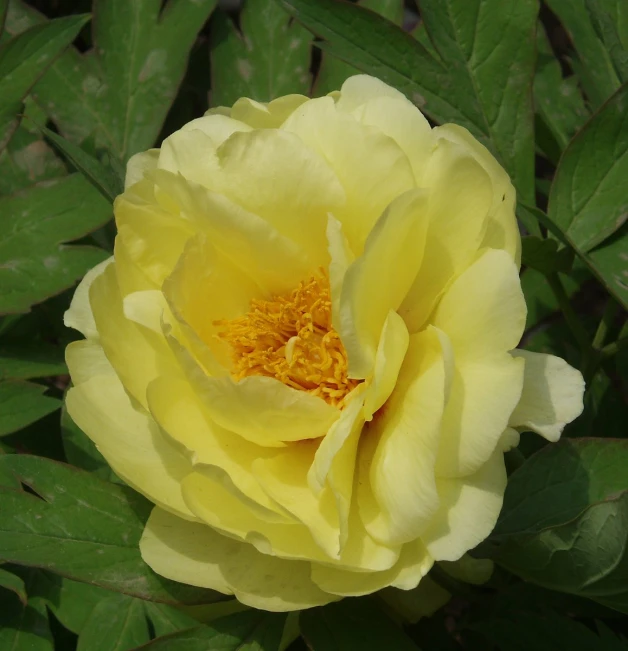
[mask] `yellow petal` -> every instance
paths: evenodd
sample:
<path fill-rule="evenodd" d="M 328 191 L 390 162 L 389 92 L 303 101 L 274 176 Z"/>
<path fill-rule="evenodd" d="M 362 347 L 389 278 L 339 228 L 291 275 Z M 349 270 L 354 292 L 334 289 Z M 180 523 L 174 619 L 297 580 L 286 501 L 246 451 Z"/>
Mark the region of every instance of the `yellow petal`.
<path fill-rule="evenodd" d="M 290 446 L 287 450 L 269 459 L 257 459 L 253 465 L 253 473 L 267 494 L 283 508 L 308 527 L 314 539 L 330 558 L 340 559 L 339 519 L 334 497 L 327 487 L 317 496 L 313 493 L 308 484 L 307 477 L 308 471 L 313 461 L 316 445 L 314 441 L 302 441 Z"/>
<path fill-rule="evenodd" d="M 106 357 L 104 351 L 98 341 L 93 339 L 87 339 L 72 342 L 66 347 L 65 354 L 66 362 L 70 371 L 73 385 L 77 386 L 82 383 L 87 381 L 92 377 L 96 375 L 101 375 L 116 374 Z"/>
<path fill-rule="evenodd" d="M 182 500 L 180 482 L 192 469 L 191 464 L 161 433 L 153 419 L 139 408 L 134 408 L 121 383 L 114 373 L 106 375 L 98 375 L 70 389 L 66 398 L 68 412 L 74 421 L 92 440 L 116 473 L 127 483 L 153 502 L 182 517 L 192 519 L 196 518 Z M 73 371 L 77 373 L 77 365 L 91 363 L 87 355 L 83 360 L 73 359 Z"/>
<path fill-rule="evenodd" d="M 393 139 L 374 128 L 361 124 L 352 116 L 339 110 L 330 96 L 309 100 L 297 109 L 285 122 L 281 129 L 294 133 L 309 147 L 325 158 L 336 174 L 346 194 L 346 203 L 329 210 L 342 222 L 344 231 L 355 254 L 360 254 L 369 233 L 382 212 L 390 202 L 404 192 L 416 186 L 412 169 L 407 157 Z"/>
<path fill-rule="evenodd" d="M 193 182 L 182 183 L 179 177 L 162 171 L 158 176 L 159 185 L 178 206 L 187 219 L 191 220 L 197 230 L 204 233 L 213 246 L 241 271 L 245 273 L 268 295 L 282 294 L 294 289 L 296 279 L 305 278 L 312 270 L 305 253 L 294 241 L 284 236 L 269 222 L 243 208 L 226 197 Z"/>
<path fill-rule="evenodd" d="M 456 356 L 481 360 L 487 354 L 509 351 L 517 346 L 523 333 L 527 310 L 520 283 L 517 269 L 511 257 L 504 251 L 488 249 L 451 285 L 443 297 L 432 320 L 435 326 L 446 332 L 451 341 Z"/>
<path fill-rule="evenodd" d="M 355 118 L 363 124 L 376 127 L 383 133 L 392 138 L 405 153 L 411 165 L 417 185 L 422 187 L 425 173 L 435 142 L 429 122 L 415 106 L 403 96 L 401 98 L 385 97 L 379 97 L 369 100 L 353 111 Z M 339 108 L 343 101 L 341 97 Z"/>
<path fill-rule="evenodd" d="M 305 96 L 297 94 L 292 94 L 275 99 L 268 103 L 263 103 L 247 98 L 241 98 L 236 101 L 231 110 L 231 117 L 241 121 L 256 129 L 269 128 L 279 128 L 294 110 L 309 99 Z"/>
<path fill-rule="evenodd" d="M 339 97 L 337 103 L 338 109 L 344 112 L 351 112 L 366 103 L 372 100 L 384 97 L 407 101 L 405 97 L 402 93 L 378 79 L 368 75 L 362 74 L 360 75 L 354 75 L 345 80 L 341 88 Z"/>
<path fill-rule="evenodd" d="M 328 271 L 330 286 L 330 290 L 332 305 L 332 324 L 337 333 L 340 328 L 339 318 L 342 287 L 345 275 L 347 270 L 356 257 L 351 250 L 347 239 L 343 231 L 342 224 L 330 213 L 328 217 L 327 231 L 328 249 L 330 259 Z"/>
<path fill-rule="evenodd" d="M 391 310 L 384 324 L 376 356 L 373 377 L 365 397 L 364 414 L 366 420 L 371 420 L 375 412 L 382 407 L 393 391 L 409 344 L 409 335 L 404 321 L 397 313 Z"/>
<path fill-rule="evenodd" d="M 282 130 L 269 129 L 235 134 L 217 150 L 219 170 L 212 173 L 210 180 L 205 183 L 211 190 L 225 195 L 248 211 L 258 215 L 269 222 L 279 233 L 297 243 L 315 266 L 326 265 L 328 260 L 325 232 L 328 212 L 333 211 L 345 201 L 344 191 L 336 175 L 324 157 L 309 148 L 295 135 Z"/>
<path fill-rule="evenodd" d="M 558 440 L 565 425 L 571 422 L 583 412 L 583 396 L 585 385 L 582 374 L 560 358 L 554 356 L 520 350 L 516 350 L 511 354 L 525 360 L 524 384 L 520 400 L 510 418 L 510 426 L 522 429 L 530 429 L 540 434 L 548 440 L 554 442 Z"/>
<path fill-rule="evenodd" d="M 180 582 L 216 590 L 225 594 L 234 594 L 239 601 L 252 607 L 270 611 L 284 611 L 297 610 L 325 604 L 335 600 L 334 596 L 325 593 L 312 583 L 310 576 L 310 564 L 302 561 L 290 561 L 261 554 L 253 546 L 223 536 L 206 525 L 188 522 L 175 517 L 161 509 L 155 508 L 146 524 L 140 544 L 140 551 L 145 562 L 160 575 Z"/>
<path fill-rule="evenodd" d="M 507 479 L 502 452 L 498 449 L 475 474 L 459 479 L 438 479 L 437 484 L 441 506 L 432 519 L 429 528 L 420 536 L 435 560 L 454 561 L 481 542 L 490 534 L 496 523 L 502 504 Z"/>
<path fill-rule="evenodd" d="M 434 472 L 444 402 L 445 372 L 443 355 L 438 335 L 432 326 L 421 333 L 411 336 L 408 350 L 394 391 L 382 409 L 366 427 L 363 436 L 365 443 L 361 449 L 358 494 L 361 515 L 367 530 L 377 540 L 390 545 L 408 542 L 417 538 L 428 524 L 439 503 Z"/>
<path fill-rule="evenodd" d="M 107 357 L 127 390 L 142 406 L 146 407 L 146 387 L 155 377 L 166 374 L 171 375 L 181 374 L 177 364 L 163 336 L 126 318 L 123 312 L 123 303 L 117 282 L 115 265 L 110 265 L 93 282 L 90 289 L 90 300 L 96 325 L 100 336 L 100 341 Z"/>
<path fill-rule="evenodd" d="M 417 587 L 409 591 L 392 588 L 386 588 L 377 595 L 404 620 L 410 623 L 416 623 L 423 617 L 429 617 L 450 601 L 452 595 L 431 579 L 428 573 L 420 582 Z"/>
<path fill-rule="evenodd" d="M 385 587 L 395 584 L 402 584 L 404 589 L 414 588 L 427 573 L 432 566 L 433 560 L 422 543 L 417 540 L 404 546 L 398 561 L 392 568 L 381 572 L 354 572 L 340 568 L 324 566 L 316 563 L 312 563 L 312 580 L 325 592 L 342 596 L 360 596 L 372 593 Z"/>
<path fill-rule="evenodd" d="M 519 266 L 521 251 L 521 239 L 515 214 L 516 193 L 507 173 L 486 148 L 464 128 L 454 124 L 447 124 L 434 129 L 434 135 L 438 138 L 448 140 L 466 148 L 482 166 L 490 176 L 493 186 L 493 203 L 487 221 L 487 228 L 481 246 L 506 250 Z"/>
<path fill-rule="evenodd" d="M 261 488 L 252 473 L 252 465 L 255 459 L 270 457 L 276 454 L 276 450 L 258 446 L 238 438 L 212 421 L 206 408 L 194 393 L 185 380 L 169 377 L 159 377 L 148 386 L 147 396 L 151 413 L 163 431 L 167 435 L 186 450 L 186 455 L 195 466 L 201 464 L 205 469 L 216 468 L 227 474 L 234 487 L 250 501 L 258 504 L 260 513 L 265 513 L 265 517 L 270 517 L 269 513 L 275 514 L 273 520 L 285 519 L 285 512 L 272 501 Z"/>
<path fill-rule="evenodd" d="M 426 195 L 422 190 L 416 189 L 402 195 L 393 201 L 383 214 L 369 235 L 362 255 L 350 266 L 345 274 L 340 306 L 340 335 L 348 355 L 349 377 L 366 378 L 372 374 L 378 347 L 384 324 L 391 310 L 396 310 L 401 304 L 414 280 L 422 260 L 426 228 Z"/>
<path fill-rule="evenodd" d="M 451 281 L 467 267 L 477 252 L 487 227 L 487 218 L 494 200 L 494 193 L 490 176 L 465 147 L 441 138 L 437 140 L 437 146 L 426 167 L 423 182 L 429 194 L 429 226 L 422 265 L 399 311 L 405 320 L 411 333 L 418 331 L 429 316 L 438 299 Z"/>
<path fill-rule="evenodd" d="M 156 169 L 159 156 L 159 149 L 155 148 L 146 151 L 138 153 L 132 156 L 127 163 L 125 182 L 125 189 L 144 179 L 146 174 Z"/>
<path fill-rule="evenodd" d="M 90 270 L 86 274 L 79 284 L 74 294 L 69 308 L 64 315 L 64 325 L 80 332 L 87 338 L 98 339 L 99 335 L 92 311 L 89 299 L 89 294 L 90 288 L 95 279 L 104 273 L 105 270 L 114 260 L 113 256 L 100 263 Z"/>

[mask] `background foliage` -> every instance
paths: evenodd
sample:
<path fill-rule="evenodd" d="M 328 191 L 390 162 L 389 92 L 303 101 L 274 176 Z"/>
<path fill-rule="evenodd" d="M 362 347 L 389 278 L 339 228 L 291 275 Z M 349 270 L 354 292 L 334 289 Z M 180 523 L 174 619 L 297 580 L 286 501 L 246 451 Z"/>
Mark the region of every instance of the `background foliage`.
<path fill-rule="evenodd" d="M 616 651 L 628 648 L 628 443 L 626 396 L 628 392 L 628 4 L 623 0 L 418 0 L 363 0 L 356 4 L 327 0 L 246 0 L 216 4 L 216 0 L 0 0 L 0 611 L 0 649 L 84 651 L 247 649 L 351 649 L 551 651 L 558 649 Z M 511 476 L 502 515 L 493 535 L 472 554 L 497 564 L 489 581 L 477 587 L 444 563 L 430 574 L 430 588 L 451 601 L 434 615 L 401 625 L 400 613 L 423 612 L 425 595 L 419 591 L 353 599 L 289 616 L 249 610 L 214 593 L 164 580 L 143 564 L 136 546 L 151 505 L 116 478 L 94 447 L 60 407 L 69 380 L 62 350 L 75 335 L 61 324 L 75 284 L 88 269 L 111 254 L 114 236 L 111 201 L 120 190 L 125 162 L 214 105 L 230 105 L 241 95 L 264 101 L 286 93 L 326 94 L 358 70 L 373 74 L 402 90 L 435 123 L 452 121 L 467 127 L 503 162 L 517 188 L 524 240 L 522 282 L 529 308 L 524 347 L 560 355 L 584 372 L 588 385 L 583 416 L 566 429 L 562 443 L 545 447 L 541 438 L 523 434 L 521 447 L 507 456 Z"/>

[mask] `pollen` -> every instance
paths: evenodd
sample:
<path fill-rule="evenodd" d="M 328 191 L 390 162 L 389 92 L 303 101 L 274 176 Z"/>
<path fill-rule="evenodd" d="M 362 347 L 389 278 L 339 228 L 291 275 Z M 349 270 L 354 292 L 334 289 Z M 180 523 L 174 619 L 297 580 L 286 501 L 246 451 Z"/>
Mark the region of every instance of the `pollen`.
<path fill-rule="evenodd" d="M 330 404 L 342 409 L 345 398 L 361 381 L 348 378 L 347 354 L 339 336 L 332 326 L 329 279 L 322 269 L 300 283 L 288 296 L 275 296 L 268 300 L 252 299 L 249 313 L 235 319 L 217 321 L 213 324 L 222 328 L 217 336 L 231 346 L 233 363 L 232 376 L 239 380 L 249 376 L 263 376 L 276 378 L 288 386 L 320 397 Z"/>

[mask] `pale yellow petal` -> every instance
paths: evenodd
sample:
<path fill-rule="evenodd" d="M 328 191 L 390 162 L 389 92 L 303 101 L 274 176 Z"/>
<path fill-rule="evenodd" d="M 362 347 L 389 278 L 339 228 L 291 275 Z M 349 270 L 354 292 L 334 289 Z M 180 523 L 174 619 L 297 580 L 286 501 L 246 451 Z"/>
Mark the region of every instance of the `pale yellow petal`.
<path fill-rule="evenodd" d="M 340 304 L 339 333 L 348 355 L 349 377 L 369 378 L 373 372 L 376 356 L 384 324 L 391 310 L 395 310 L 400 306 L 413 282 L 421 263 L 425 242 L 427 197 L 422 190 L 416 189 L 403 194 L 394 200 L 382 215 L 369 235 L 362 255 L 348 268 L 344 278 Z"/>
<path fill-rule="evenodd" d="M 155 422 L 141 408 L 133 406 L 117 376 L 112 374 L 98 375 L 69 390 L 66 399 L 68 412 L 74 421 L 91 439 L 119 477 L 153 502 L 181 517 L 196 519 L 182 499 L 180 484 L 183 479 L 192 469 L 191 464 L 161 433 Z"/>
<path fill-rule="evenodd" d="M 554 356 L 521 350 L 517 350 L 512 353 L 515 357 L 522 358 L 525 362 L 524 382 L 521 397 L 511 416 L 509 425 L 522 429 L 530 429 L 540 434 L 548 440 L 554 442 L 558 440 L 564 427 L 583 412 L 583 396 L 585 385 L 582 374 L 560 358 Z"/>
<path fill-rule="evenodd" d="M 404 589 L 413 589 L 432 567 L 433 561 L 422 542 L 418 540 L 404 546 L 398 561 L 392 568 L 379 572 L 355 572 L 340 568 L 324 566 L 316 563 L 312 564 L 312 579 L 323 591 L 341 596 L 361 596 L 369 594 L 386 587 L 397 584 Z"/>
<path fill-rule="evenodd" d="M 113 256 L 93 267 L 87 274 L 86 274 L 79 284 L 74 294 L 69 308 L 64 314 L 64 325 L 80 332 L 87 338 L 98 339 L 99 335 L 92 311 L 89 299 L 89 291 L 91 286 L 95 279 L 99 277 L 114 260 Z"/>
<path fill-rule="evenodd" d="M 236 101 L 231 110 L 231 116 L 235 119 L 243 122 L 256 129 L 269 128 L 279 128 L 292 112 L 309 99 L 305 96 L 297 94 L 292 94 L 277 98 L 268 103 L 263 103 L 247 98 L 241 98 Z"/>
<path fill-rule="evenodd" d="M 116 374 L 106 357 L 103 349 L 97 340 L 91 339 L 82 340 L 72 342 L 65 348 L 65 358 L 70 372 L 73 385 L 76 386 L 88 380 L 95 375 L 101 375 Z"/>
<path fill-rule="evenodd" d="M 511 257 L 504 251 L 488 249 L 451 285 L 443 297 L 431 322 L 446 333 L 451 341 L 456 357 L 481 359 L 488 354 L 514 349 L 520 341 L 524 329 L 527 310 L 516 266 Z"/>
<path fill-rule="evenodd" d="M 421 267 L 399 311 L 405 320 L 411 333 L 418 331 L 430 315 L 437 301 L 452 280 L 465 269 L 476 255 L 487 228 L 487 218 L 494 200 L 494 192 L 490 176 L 465 147 L 441 138 L 437 140 L 437 146 L 426 167 L 423 184 L 429 194 L 429 224 L 424 255 Z"/>
<path fill-rule="evenodd" d="M 328 272 L 332 305 L 332 324 L 335 330 L 339 332 L 340 326 L 339 320 L 341 293 L 345 275 L 347 270 L 355 258 L 344 233 L 341 222 L 336 219 L 332 214 L 328 214 L 327 234 L 328 246 L 328 250 L 330 258 Z"/>
<path fill-rule="evenodd" d="M 309 147 L 327 160 L 343 187 L 346 197 L 346 202 L 330 210 L 342 223 L 345 234 L 355 255 L 361 254 L 368 235 L 385 208 L 395 197 L 416 186 L 410 161 L 394 140 L 377 129 L 359 123 L 353 116 L 338 109 L 331 97 L 323 97 L 308 101 L 297 109 L 285 122 L 281 129 L 294 133 Z"/>
<path fill-rule="evenodd" d="M 385 83 L 375 77 L 363 74 L 354 75 L 345 80 L 341 88 L 337 103 L 338 109 L 344 112 L 351 112 L 371 100 L 386 97 L 398 100 L 403 100 L 407 101 L 404 95 L 399 91 Z"/>
<path fill-rule="evenodd" d="M 154 378 L 165 374 L 174 376 L 180 374 L 178 365 L 163 336 L 126 318 L 123 311 L 123 303 L 117 282 L 115 265 L 110 265 L 92 284 L 90 290 L 90 301 L 101 344 L 107 357 L 127 390 L 140 404 L 146 408 L 146 387 Z"/>
<path fill-rule="evenodd" d="M 394 392 L 381 410 L 366 427 L 363 436 L 365 441 L 360 454 L 360 474 L 358 484 L 358 497 L 361 515 L 367 530 L 377 540 L 390 545 L 408 542 L 417 538 L 426 527 L 439 502 L 434 471 L 444 404 L 445 370 L 442 350 L 437 331 L 432 326 L 420 334 L 412 335 Z"/>
<path fill-rule="evenodd" d="M 285 451 L 269 459 L 257 459 L 253 465 L 253 473 L 269 496 L 301 522 L 307 526 L 316 542 L 330 558 L 340 559 L 339 517 L 333 494 L 327 487 L 317 496 L 310 489 L 307 478 L 308 471 L 313 461 L 317 443 L 313 441 L 301 441 L 292 445 Z"/>
<path fill-rule="evenodd" d="M 132 156 L 127 163 L 125 181 L 125 189 L 144 179 L 146 173 L 156 169 L 159 156 L 159 149 L 154 148 L 146 151 L 138 153 Z"/>
<path fill-rule="evenodd" d="M 417 587 L 409 591 L 392 588 L 387 588 L 378 593 L 378 597 L 384 601 L 391 609 L 405 621 L 416 624 L 422 617 L 429 617 L 450 601 L 452 595 L 433 580 L 428 573 L 420 582 Z"/>
<path fill-rule="evenodd" d="M 353 111 L 355 118 L 363 124 L 375 127 L 394 140 L 407 156 L 412 168 L 417 185 L 423 186 L 426 169 L 436 142 L 429 123 L 416 106 L 402 96 L 401 98 L 385 97 L 379 97 L 369 100 Z M 343 102 L 341 97 L 339 105 Z"/>
<path fill-rule="evenodd" d="M 375 412 L 382 407 L 393 391 L 409 344 L 409 335 L 404 321 L 397 313 L 391 310 L 385 322 L 376 355 L 373 377 L 365 397 L 364 414 L 366 420 L 371 420 Z"/>
<path fill-rule="evenodd" d="M 234 594 L 239 601 L 252 607 L 270 611 L 283 611 L 298 610 L 328 603 L 336 599 L 333 595 L 326 594 L 310 580 L 310 564 L 302 561 L 290 561 L 261 554 L 253 546 L 223 536 L 206 525 L 188 522 L 173 516 L 161 509 L 155 508 L 148 519 L 140 544 L 140 551 L 145 562 L 160 575 L 180 582 L 216 590 L 225 594 Z"/>
<path fill-rule="evenodd" d="M 498 449 L 475 474 L 459 479 L 438 479 L 437 484 L 441 506 L 432 519 L 429 528 L 420 536 L 435 560 L 454 561 L 488 537 L 494 527 L 501 509 L 507 479 L 502 452 Z"/>

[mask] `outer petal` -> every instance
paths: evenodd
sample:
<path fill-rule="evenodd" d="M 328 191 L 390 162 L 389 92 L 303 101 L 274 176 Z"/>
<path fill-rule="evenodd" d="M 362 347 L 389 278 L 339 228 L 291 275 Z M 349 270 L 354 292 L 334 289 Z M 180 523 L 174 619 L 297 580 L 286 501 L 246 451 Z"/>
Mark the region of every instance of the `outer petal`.
<path fill-rule="evenodd" d="M 395 141 L 378 130 L 361 124 L 352 116 L 338 110 L 330 96 L 311 100 L 298 108 L 285 122 L 281 129 L 296 134 L 306 145 L 326 159 L 339 179 L 346 194 L 346 203 L 330 210 L 342 222 L 344 231 L 355 254 L 361 254 L 366 239 L 374 224 L 388 204 L 402 193 L 416 186 L 413 172 L 407 157 Z"/>
<path fill-rule="evenodd" d="M 376 78 L 365 74 L 350 76 L 343 84 L 341 88 L 337 103 L 338 109 L 343 112 L 352 112 L 369 101 L 385 97 L 397 100 L 408 101 L 403 94 L 389 85 Z"/>
<path fill-rule="evenodd" d="M 144 179 L 145 175 L 149 172 L 153 171 L 157 166 L 159 155 L 159 149 L 155 148 L 134 155 L 130 158 L 127 164 L 125 182 L 125 189 Z"/>
<path fill-rule="evenodd" d="M 421 267 L 399 311 L 405 320 L 411 333 L 418 331 L 428 318 L 439 298 L 453 279 L 469 265 L 481 245 L 487 226 L 487 219 L 495 198 L 490 176 L 468 149 L 460 145 L 441 138 L 426 168 L 423 182 L 429 193 L 429 225 L 424 256 Z"/>
<path fill-rule="evenodd" d="M 279 128 L 292 113 L 300 106 L 308 100 L 306 96 L 295 94 L 280 97 L 268 103 L 263 103 L 247 98 L 241 98 L 236 101 L 231 110 L 231 116 L 235 119 L 239 120 L 256 129 L 267 128 Z"/>
<path fill-rule="evenodd" d="M 412 337 L 394 392 L 382 409 L 367 426 L 364 434 L 365 442 L 361 451 L 361 462 L 358 486 L 358 496 L 361 513 L 366 529 L 377 540 L 390 545 L 408 542 L 416 539 L 426 527 L 439 502 L 434 473 L 441 421 L 444 405 L 446 368 L 438 333 L 432 326 L 425 331 Z"/>
<path fill-rule="evenodd" d="M 362 255 L 350 266 L 345 274 L 340 303 L 339 332 L 347 353 L 350 377 L 367 378 L 372 374 L 383 327 L 390 311 L 399 308 L 420 267 L 425 242 L 427 197 L 421 189 L 415 189 L 402 195 L 390 204 L 369 235 Z"/>
<path fill-rule="evenodd" d="M 160 575 L 180 582 L 216 590 L 225 594 L 235 594 L 238 600 L 252 607 L 272 611 L 284 611 L 297 610 L 325 604 L 335 600 L 334 596 L 324 593 L 310 580 L 310 564 L 302 561 L 288 561 L 259 553 L 253 546 L 225 537 L 205 525 L 187 522 L 173 516 L 161 509 L 155 508 L 149 517 L 140 544 L 143 559 Z"/>
<path fill-rule="evenodd" d="M 323 591 L 342 596 L 360 596 L 369 594 L 391 585 L 397 585 L 403 589 L 413 589 L 431 568 L 434 562 L 421 540 L 416 540 L 404 546 L 398 561 L 392 568 L 379 572 L 355 572 L 339 568 L 323 566 L 315 563 L 312 566 L 312 579 Z"/>
<path fill-rule="evenodd" d="M 98 375 L 69 390 L 66 399 L 68 412 L 77 425 L 90 437 L 116 473 L 127 483 L 157 504 L 181 517 L 192 519 L 196 518 L 185 504 L 181 495 L 180 482 L 192 469 L 191 465 L 168 440 L 163 437 L 153 420 L 142 411 L 133 407 L 120 381 L 114 373 L 107 375 Z M 72 375 L 85 373 L 79 366 L 90 361 L 89 356 L 82 360 L 75 356 L 70 370 Z"/>
<path fill-rule="evenodd" d="M 435 560 L 453 561 L 458 559 L 465 553 L 476 546 L 488 536 L 494 527 L 501 509 L 507 480 L 502 451 L 498 449 L 474 475 L 459 479 L 440 479 L 437 483 L 441 506 L 432 519 L 429 529 L 420 536 Z"/>
<path fill-rule="evenodd" d="M 540 434 L 553 443 L 557 441 L 565 425 L 579 416 L 583 410 L 583 396 L 585 385 L 582 374 L 559 357 L 520 350 L 515 350 L 512 356 L 524 358 L 525 362 L 524 384 L 521 398 L 511 416 L 509 424 L 513 427 L 524 429 L 528 428 Z"/>
<path fill-rule="evenodd" d="M 87 274 L 86 274 L 79 284 L 74 294 L 69 308 L 64 315 L 64 325 L 79 331 L 88 339 L 98 339 L 99 336 L 89 299 L 89 294 L 90 288 L 95 279 L 102 275 L 107 267 L 114 261 L 113 256 L 93 267 Z"/>

